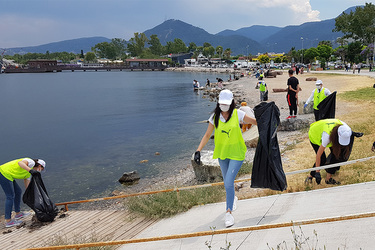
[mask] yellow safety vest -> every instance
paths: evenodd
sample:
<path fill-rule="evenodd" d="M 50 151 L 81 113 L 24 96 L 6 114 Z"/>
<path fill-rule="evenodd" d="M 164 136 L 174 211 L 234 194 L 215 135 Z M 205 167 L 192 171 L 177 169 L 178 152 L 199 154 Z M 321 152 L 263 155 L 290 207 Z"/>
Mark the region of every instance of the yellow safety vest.
<path fill-rule="evenodd" d="M 26 179 L 30 177 L 30 173 L 18 165 L 18 162 L 23 160 L 25 158 L 23 158 L 19 159 L 13 160 L 4 164 L 0 166 L 0 173 L 6 178 L 11 181 L 14 181 L 14 179 Z"/>
<path fill-rule="evenodd" d="M 217 128 L 215 128 L 214 138 L 215 142 L 215 150 L 214 148 L 213 160 L 218 158 L 223 160 L 225 159 L 229 159 L 241 161 L 245 160 L 245 154 L 247 150 L 242 134 L 241 127 L 240 129 L 238 118 L 237 109 L 234 109 L 231 118 L 226 122 L 222 122 L 219 118 L 219 123 Z"/>
<path fill-rule="evenodd" d="M 309 133 L 309 138 L 312 144 L 321 145 L 322 141 L 322 133 L 325 132 L 329 135 L 330 135 L 333 128 L 337 125 L 341 125 L 344 123 L 338 119 L 323 119 L 325 120 L 320 120 L 311 124 L 310 126 Z M 333 143 L 329 143 L 326 147 L 331 147 Z"/>
<path fill-rule="evenodd" d="M 261 82 L 260 85 L 259 89 L 261 92 L 265 92 L 266 91 L 266 87 L 265 83 Z"/>
<path fill-rule="evenodd" d="M 318 106 L 320 102 L 324 100 L 326 97 L 324 93 L 324 89 L 323 87 L 319 93 L 317 88 L 316 90 L 315 88 L 314 95 L 314 103 L 313 108 L 316 110 L 318 110 L 317 106 Z"/>

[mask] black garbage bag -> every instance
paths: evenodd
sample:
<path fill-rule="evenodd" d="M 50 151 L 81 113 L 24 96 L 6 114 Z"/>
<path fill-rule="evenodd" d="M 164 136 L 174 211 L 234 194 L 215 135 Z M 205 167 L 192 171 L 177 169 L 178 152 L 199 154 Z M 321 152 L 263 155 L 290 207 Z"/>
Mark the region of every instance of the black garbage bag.
<path fill-rule="evenodd" d="M 39 221 L 44 222 L 52 222 L 57 215 L 58 214 L 58 210 L 54 203 L 53 203 L 49 197 L 46 189 L 42 180 L 40 173 L 35 174 L 37 175 L 32 176 L 30 183 L 24 193 L 23 198 L 23 202 L 29 206 L 34 211 L 36 216 Z"/>
<path fill-rule="evenodd" d="M 273 190 L 282 191 L 286 189 L 287 185 L 286 177 L 282 167 L 280 152 L 277 137 L 277 128 L 280 122 L 280 111 L 274 102 L 263 102 L 254 107 L 254 111 L 258 126 L 259 138 L 253 162 L 253 166 L 251 180 L 251 188 L 269 188 Z"/>
<path fill-rule="evenodd" d="M 263 101 L 268 101 L 268 91 L 269 90 L 265 91 L 263 99 Z"/>
<path fill-rule="evenodd" d="M 335 118 L 336 100 L 336 96 L 337 92 L 335 91 L 328 96 L 322 101 L 318 104 L 317 108 L 319 109 L 319 120 Z"/>

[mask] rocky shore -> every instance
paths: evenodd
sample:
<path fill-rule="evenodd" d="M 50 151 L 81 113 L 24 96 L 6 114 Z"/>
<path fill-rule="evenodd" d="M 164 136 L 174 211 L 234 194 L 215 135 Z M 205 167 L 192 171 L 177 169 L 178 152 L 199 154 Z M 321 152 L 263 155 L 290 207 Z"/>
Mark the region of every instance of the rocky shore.
<path fill-rule="evenodd" d="M 343 91 L 357 89 L 361 82 L 346 76 L 328 74 L 320 75 L 313 72 L 295 76 L 299 79 L 301 90 L 299 94 L 299 114 L 295 120 L 301 121 L 301 127 L 307 127 L 314 120 L 313 113 L 303 114 L 303 105 L 310 95 L 315 86 L 315 81 L 311 81 L 307 78 L 317 78 L 323 81 L 325 87 L 332 91 Z M 152 179 L 142 185 L 135 185 L 125 190 L 114 190 L 111 195 L 120 195 L 126 193 L 145 192 L 143 191 L 157 190 L 174 187 L 178 187 L 197 184 L 194 171 L 192 165 L 190 162 L 183 162 L 175 169 L 180 169 L 177 174 L 165 177 Z M 259 102 L 259 90 L 255 88 L 258 79 L 246 75 L 237 80 L 227 81 L 224 84 L 224 88 L 230 89 L 234 94 L 237 104 L 245 100 L 251 108 L 255 107 Z M 281 125 L 291 122 L 285 119 L 289 115 L 289 111 L 286 98 L 286 92 L 274 92 L 273 89 L 286 89 L 288 76 L 287 71 L 283 71 L 274 78 L 264 78 L 269 91 L 269 102 L 272 101 L 279 107 Z M 294 130 L 282 129 L 285 131 L 278 131 L 278 138 L 280 150 L 282 152 L 289 147 L 296 144 L 307 135 L 298 130 Z M 117 200 L 111 200 L 99 204 L 95 204 L 95 207 L 89 204 L 85 204 L 80 208 L 87 209 L 96 209 L 100 208 L 107 209 L 124 209 L 123 204 Z M 168 71 L 195 71 L 214 72 L 228 74 L 233 74 L 235 70 L 221 68 L 213 69 L 190 67 L 192 68 L 169 68 Z M 237 195 L 241 200 L 241 197 L 246 197 L 246 193 L 251 192 L 256 192 L 258 191 L 250 188 L 250 183 L 240 183 L 241 188 L 237 190 Z M 284 152 L 282 156 L 284 171 L 287 172 L 290 164 L 288 152 Z M 248 148 L 245 161 L 251 162 L 254 156 L 255 148 Z M 337 115 L 344 113 L 346 108 L 345 103 L 341 103 L 336 111 Z M 250 176 L 244 176 L 241 178 L 246 178 Z"/>

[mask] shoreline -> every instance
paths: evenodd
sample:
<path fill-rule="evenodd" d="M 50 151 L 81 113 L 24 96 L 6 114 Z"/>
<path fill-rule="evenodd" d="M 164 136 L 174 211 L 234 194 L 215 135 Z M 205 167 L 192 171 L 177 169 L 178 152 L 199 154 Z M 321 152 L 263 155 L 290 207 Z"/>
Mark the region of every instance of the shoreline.
<path fill-rule="evenodd" d="M 143 180 L 145 183 L 140 183 L 122 190 L 114 190 L 111 194 L 118 195 L 129 193 L 135 193 L 153 190 L 157 190 L 174 187 L 188 186 L 197 184 L 194 171 L 190 161 L 184 161 L 176 164 L 178 171 L 167 176 L 161 176 Z M 337 81 L 335 78 L 354 76 L 351 74 L 347 74 L 343 72 L 328 72 L 311 72 L 295 76 L 299 79 L 301 88 L 299 104 L 299 111 L 301 110 L 302 102 L 307 100 L 315 86 L 315 82 L 305 81 L 305 78 L 312 77 L 316 77 L 323 80 L 324 86 L 332 91 L 339 90 L 352 90 L 357 88 L 360 84 L 353 86 L 349 84 L 341 84 L 341 80 Z M 245 75 L 237 80 L 224 82 L 224 87 L 231 90 L 238 100 L 246 101 L 251 108 L 255 107 L 259 102 L 259 90 L 254 88 L 258 79 L 251 77 Z M 272 88 L 286 88 L 288 73 L 284 70 L 279 70 L 284 73 L 274 78 L 266 78 L 264 79 L 269 87 L 269 102 L 273 100 L 279 108 L 280 112 L 280 120 L 285 119 L 289 112 L 286 97 L 286 92 L 277 93 L 272 91 Z M 295 144 L 303 136 L 299 130 L 295 131 L 282 131 L 278 132 L 278 139 L 281 152 L 290 145 Z M 234 73 L 234 69 L 225 69 L 219 68 L 215 69 L 199 68 L 175 68 L 167 71 L 182 72 L 186 71 L 193 72 Z M 112 209 L 125 209 L 121 202 L 114 200 L 110 200 L 114 202 L 108 202 L 102 206 L 90 205 L 80 206 L 78 209 Z M 287 172 L 291 164 L 289 161 L 288 155 L 283 153 L 281 157 L 283 162 L 285 172 Z M 252 161 L 255 152 L 255 148 L 248 148 L 245 161 Z M 345 114 L 345 103 L 340 105 L 341 109 L 337 108 L 337 115 Z M 314 114 L 299 114 L 298 117 L 305 118 L 312 118 Z M 246 186 L 242 192 L 249 192 L 250 188 Z M 236 70 L 236 72 L 246 72 L 243 70 Z M 371 76 L 375 79 L 375 73 Z M 238 197 L 241 199 L 241 191 Z M 362 76 L 367 76 L 363 73 Z M 242 177 L 247 179 L 247 176 Z"/>

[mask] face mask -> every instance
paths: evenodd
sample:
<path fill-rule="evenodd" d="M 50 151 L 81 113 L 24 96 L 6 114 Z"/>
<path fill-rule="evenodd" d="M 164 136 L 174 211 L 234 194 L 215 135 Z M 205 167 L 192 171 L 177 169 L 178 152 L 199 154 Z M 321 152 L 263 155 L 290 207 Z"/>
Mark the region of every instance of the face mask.
<path fill-rule="evenodd" d="M 230 105 L 221 104 L 219 105 L 220 109 L 224 112 L 227 112 L 229 110 L 230 106 Z"/>
<path fill-rule="evenodd" d="M 317 89 L 320 90 L 321 89 L 321 85 L 316 86 Z"/>

